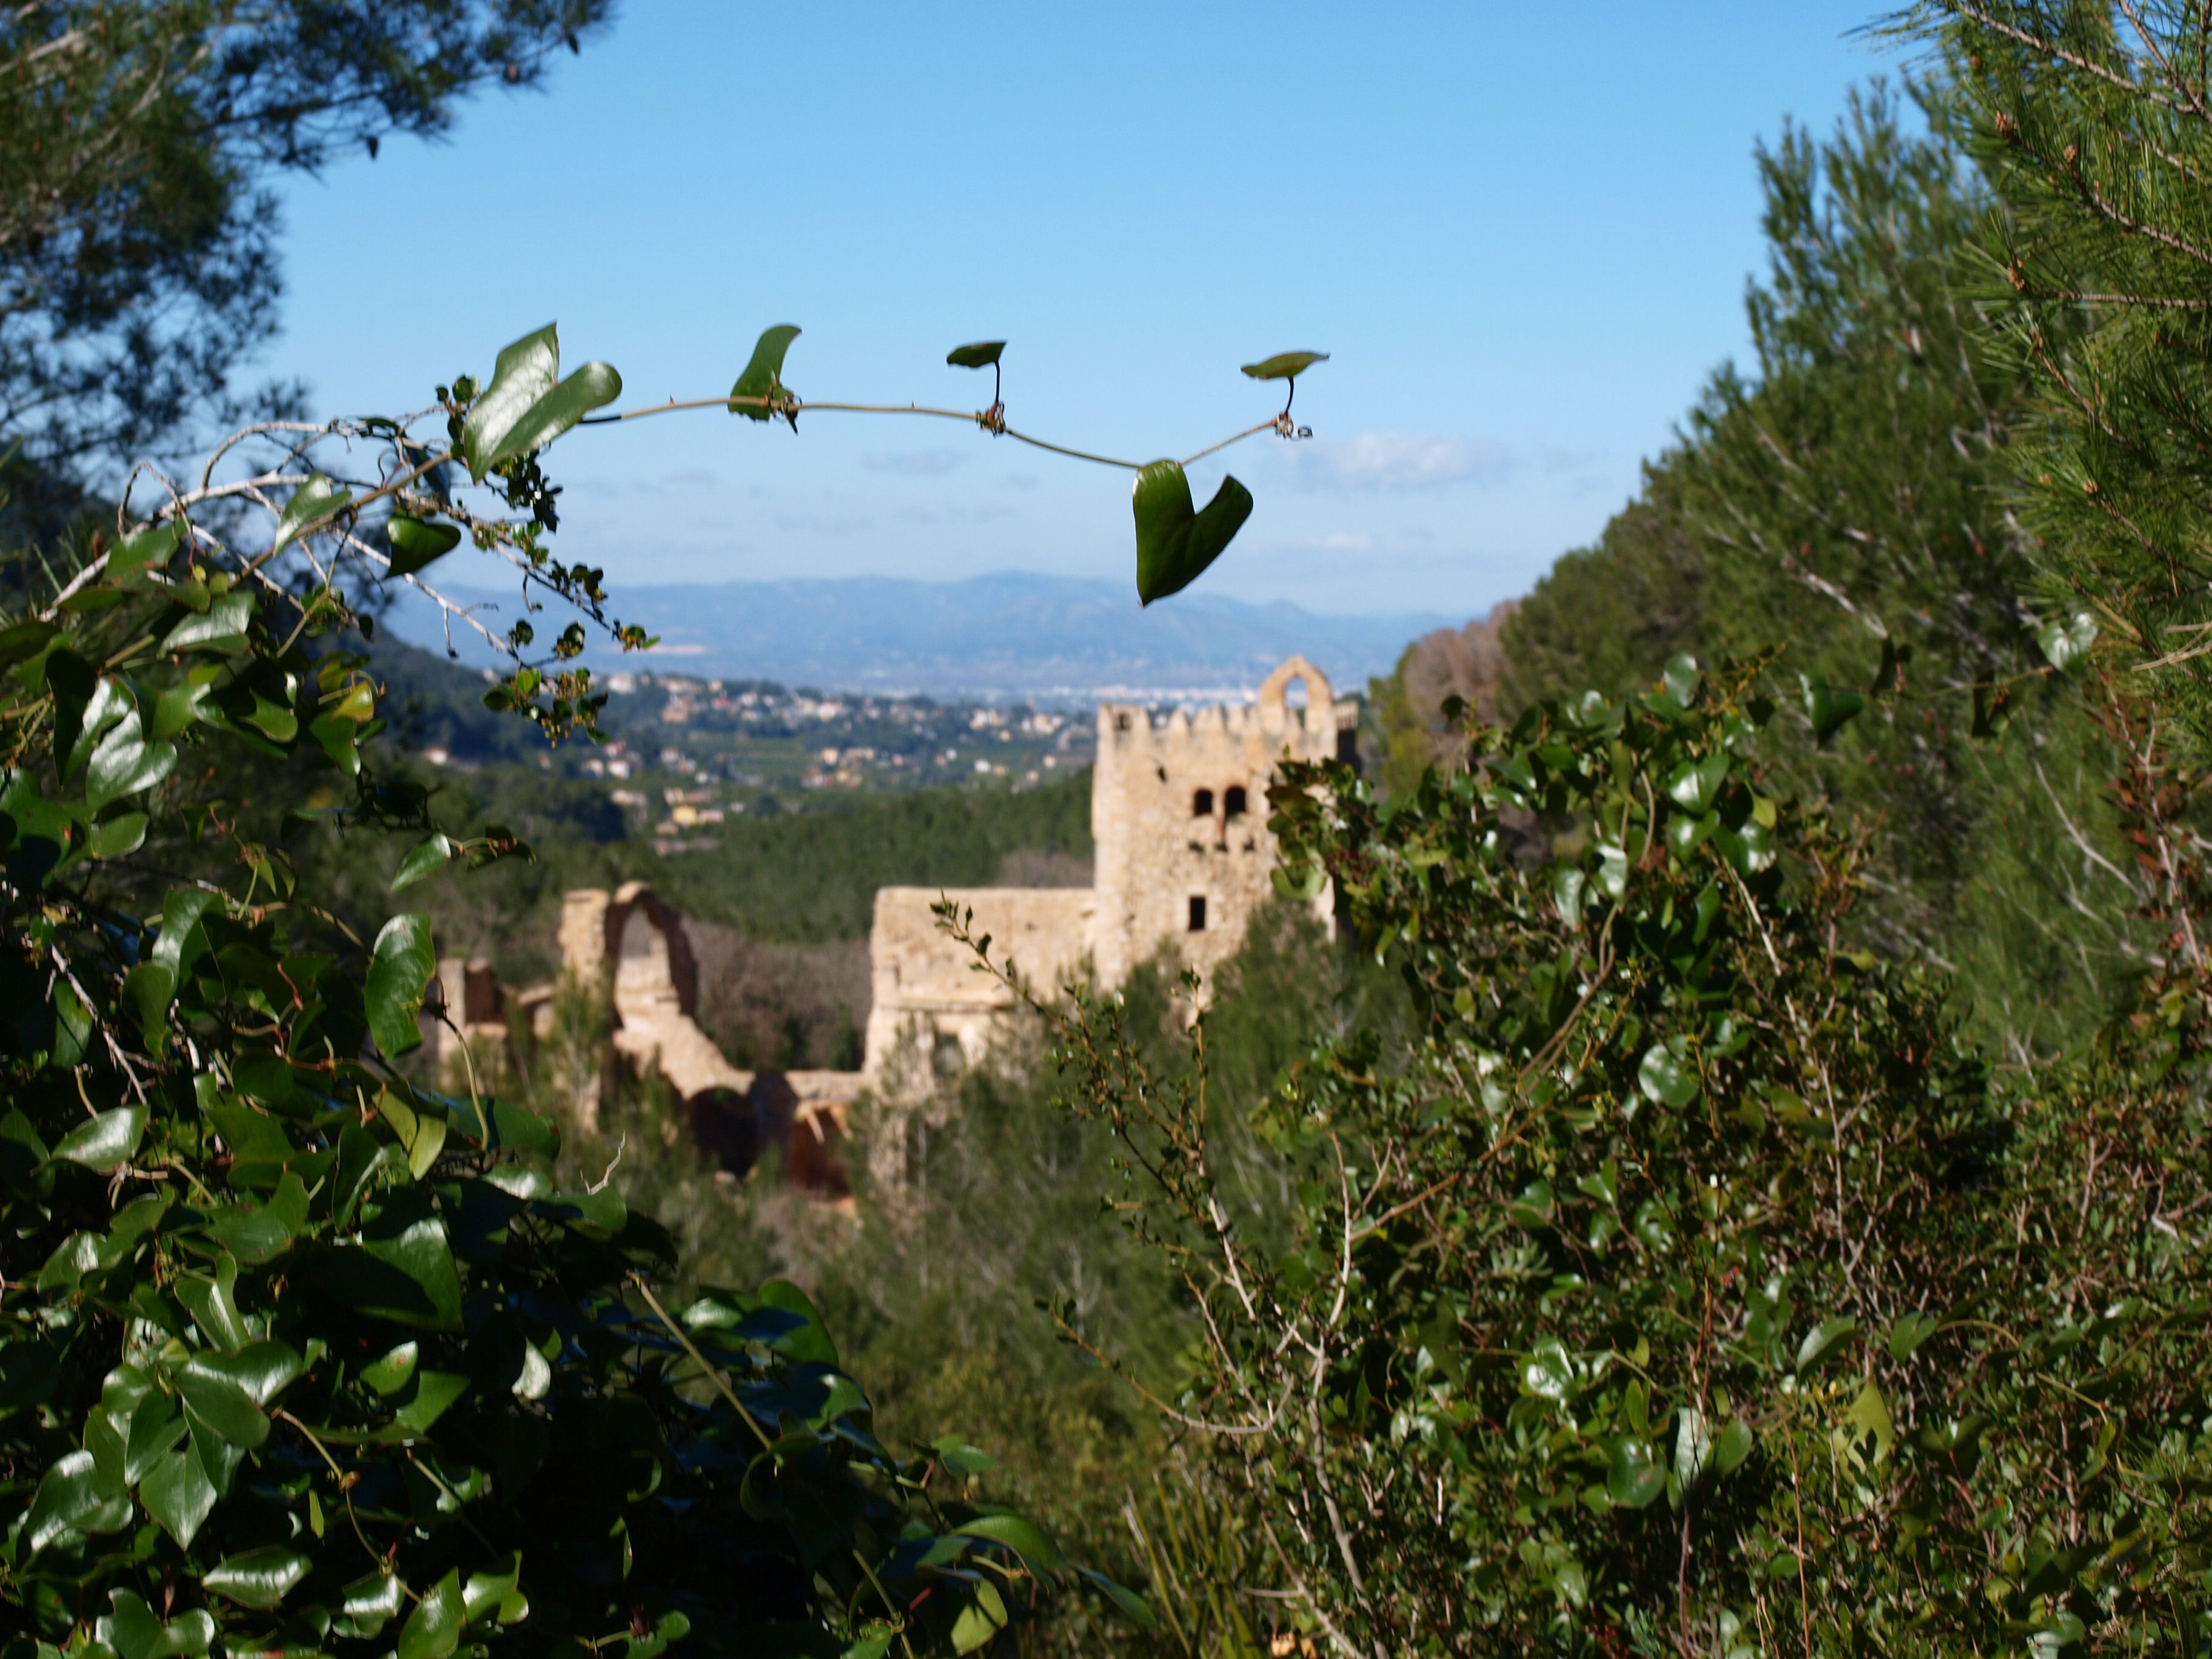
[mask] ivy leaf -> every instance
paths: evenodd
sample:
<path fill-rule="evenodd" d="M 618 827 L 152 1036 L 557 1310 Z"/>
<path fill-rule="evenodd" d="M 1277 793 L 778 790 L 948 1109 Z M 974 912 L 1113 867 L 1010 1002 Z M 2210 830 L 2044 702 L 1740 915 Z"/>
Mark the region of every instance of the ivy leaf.
<path fill-rule="evenodd" d="M 352 499 L 349 492 L 318 472 L 295 490 L 281 514 L 270 551 L 281 551 L 312 524 L 325 519 Z"/>
<path fill-rule="evenodd" d="M 106 1500 L 100 1487 L 94 1458 L 89 1451 L 79 1450 L 67 1454 L 51 1465 L 41 1478 L 24 1522 L 24 1534 L 31 1554 L 34 1556 L 65 1534 L 78 1529 L 82 1522 L 95 1515 Z"/>
<path fill-rule="evenodd" d="M 1702 1086 L 1696 1066 L 1687 1064 L 1669 1043 L 1656 1043 L 1648 1049 L 1639 1063 L 1638 1079 L 1640 1090 L 1650 1100 L 1679 1108 L 1688 1105 L 1698 1097 Z"/>
<path fill-rule="evenodd" d="M 1076 1569 L 1079 1576 L 1108 1597 L 1122 1614 L 1140 1629 L 1150 1632 L 1158 1629 L 1157 1620 L 1143 1599 L 1134 1592 L 1102 1574 L 1090 1569 L 1079 1567 Z"/>
<path fill-rule="evenodd" d="M 1243 365 L 1241 373 L 1257 380 L 1293 380 L 1306 369 L 1317 363 L 1328 361 L 1330 354 L 1309 351 L 1291 351 L 1277 354 L 1254 363 Z"/>
<path fill-rule="evenodd" d="M 1864 697 L 1856 690 L 1831 689 L 1824 674 L 1800 675 L 1805 708 L 1818 741 L 1823 744 L 1864 708 Z"/>
<path fill-rule="evenodd" d="M 364 989 L 364 1001 L 370 1033 L 386 1058 L 395 1057 L 419 1048 L 422 1039 L 417 1022 L 426 989 L 435 969 L 434 948 L 429 921 L 423 913 L 401 913 L 386 922 L 375 940 Z"/>
<path fill-rule="evenodd" d="M 534 452 L 573 427 L 586 414 L 620 395 L 620 375 L 606 363 L 587 362 L 565 380 L 560 379 L 557 325 L 550 324 L 504 347 L 496 359 L 492 383 L 476 398 L 464 421 L 459 451 L 477 482 L 499 465 Z"/>
<path fill-rule="evenodd" d="M 1880 1462 L 1887 1457 L 1894 1443 L 1894 1428 L 1891 1414 L 1877 1386 L 1870 1380 L 1864 1384 L 1844 1416 L 1844 1422 L 1852 1431 L 1853 1444 L 1871 1436 L 1875 1442 L 1874 1462 Z"/>
<path fill-rule="evenodd" d="M 1616 1504 L 1642 1510 L 1654 1502 L 1666 1489 L 1666 1470 L 1652 1457 L 1650 1444 L 1639 1437 L 1622 1437 L 1612 1442 L 1606 1485 L 1607 1493 Z"/>
<path fill-rule="evenodd" d="M 462 535 L 458 526 L 428 522 L 406 515 L 395 515 L 387 522 L 386 532 L 389 550 L 389 574 L 396 578 L 417 573 L 458 545 Z"/>
<path fill-rule="evenodd" d="M 246 1607 L 259 1610 L 276 1607 L 307 1572 L 312 1564 L 308 1556 L 282 1546 L 268 1546 L 229 1557 L 203 1575 L 203 1588 Z"/>
<path fill-rule="evenodd" d="M 145 740 L 138 715 L 135 709 L 125 717 L 93 751 L 86 776 L 86 800 L 94 811 L 115 799 L 149 788 L 166 779 L 174 769 L 177 752 L 170 744 Z"/>
<path fill-rule="evenodd" d="M 2100 634 L 2100 625 L 2094 616 L 2087 611 L 2077 611 L 2071 618 L 2048 623 L 2038 630 L 2036 637 L 2042 652 L 2052 666 L 2063 672 L 2085 659 Z"/>
<path fill-rule="evenodd" d="M 140 530 L 115 546 L 109 553 L 104 574 L 111 580 L 121 580 L 155 566 L 165 564 L 175 551 L 185 529 L 180 521 L 172 521 Z"/>
<path fill-rule="evenodd" d="M 402 1629 L 397 1649 L 397 1659 L 444 1659 L 457 1649 L 465 1620 L 465 1601 L 457 1568 L 450 1571 L 422 1600 Z"/>
<path fill-rule="evenodd" d="M 949 354 L 945 361 L 949 365 L 975 369 L 998 364 L 1006 343 L 1004 340 L 971 343 L 957 348 Z"/>
<path fill-rule="evenodd" d="M 1819 1323 L 1803 1340 L 1796 1358 L 1796 1370 L 1802 1375 L 1808 1371 L 1838 1350 L 1856 1329 L 1858 1322 L 1853 1317 L 1845 1316 L 1830 1318 Z"/>
<path fill-rule="evenodd" d="M 1887 1346 L 1891 1357 L 1900 1363 L 1910 1358 L 1914 1352 L 1942 1328 L 1942 1320 L 1936 1316 L 1917 1311 L 1902 1315 L 1893 1327 Z"/>
<path fill-rule="evenodd" d="M 1066 1565 L 1064 1558 L 1039 1527 L 1020 1516 L 993 1515 L 974 1517 L 954 1528 L 957 1534 L 1005 1544 L 1018 1552 L 1033 1569 L 1054 1571 Z"/>
<path fill-rule="evenodd" d="M 1203 514 L 1194 512 L 1188 477 L 1179 462 L 1163 459 L 1139 470 L 1132 491 L 1137 544 L 1137 586 L 1141 605 L 1146 605 L 1185 588 L 1220 556 L 1249 516 L 1255 505 L 1249 491 L 1232 476 L 1226 476 Z"/>
<path fill-rule="evenodd" d="M 1724 1475 L 1731 1473 L 1745 1461 L 1755 1446 L 1755 1436 L 1747 1423 L 1739 1419 L 1731 1421 L 1714 1441 L 1713 1462 L 1719 1474 Z"/>
<path fill-rule="evenodd" d="M 951 1638 L 956 1653 L 967 1654 L 993 1640 L 1008 1624 L 1007 1612 L 995 1587 L 988 1579 L 976 1582 L 972 1596 L 954 1621 Z"/>
<path fill-rule="evenodd" d="M 125 1589 L 111 1592 L 112 1615 L 99 1621 L 98 1638 L 110 1644 L 120 1659 L 194 1659 L 209 1652 L 217 1631 L 212 1617 L 204 1609 L 193 1609 L 164 1624 L 141 1597 Z"/>
<path fill-rule="evenodd" d="M 802 331 L 797 325 L 781 325 L 769 328 L 760 335 L 747 365 L 732 386 L 730 395 L 732 398 L 765 398 L 785 390 L 781 379 L 785 356 L 790 346 Z M 732 405 L 730 412 L 762 422 L 772 418 L 771 412 L 763 407 Z"/>
<path fill-rule="evenodd" d="M 76 1163 L 104 1176 L 111 1173 L 137 1152 L 147 1123 L 147 1109 L 142 1105 L 105 1111 L 80 1124 L 55 1146 L 50 1160 Z"/>
<path fill-rule="evenodd" d="M 125 813 L 98 824 L 87 837 L 86 854 L 94 859 L 112 859 L 126 856 L 143 847 L 150 819 L 144 811 Z"/>
<path fill-rule="evenodd" d="M 140 1499 L 153 1519 L 168 1532 L 179 1547 L 187 1548 L 214 1507 L 218 1497 L 195 1447 L 189 1440 L 156 1459 L 138 1487 Z"/>
<path fill-rule="evenodd" d="M 197 1358 L 176 1369 L 173 1375 L 188 1418 L 229 1443 L 251 1449 L 264 1443 L 270 1431 L 270 1420 L 240 1382 Z"/>
<path fill-rule="evenodd" d="M 196 647 L 232 655 L 244 649 L 245 635 L 254 609 L 252 594 L 235 590 L 216 597 L 204 612 L 187 615 L 163 640 L 159 649 L 166 654 Z"/>
<path fill-rule="evenodd" d="M 397 891 L 425 878 L 443 867 L 453 855 L 454 849 L 452 842 L 441 833 L 434 833 L 408 854 L 390 884 L 391 890 Z"/>

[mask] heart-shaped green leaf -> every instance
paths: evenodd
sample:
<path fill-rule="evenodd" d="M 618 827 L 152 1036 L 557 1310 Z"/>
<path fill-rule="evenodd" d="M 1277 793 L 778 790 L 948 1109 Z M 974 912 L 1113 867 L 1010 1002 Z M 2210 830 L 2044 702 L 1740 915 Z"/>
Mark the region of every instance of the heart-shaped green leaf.
<path fill-rule="evenodd" d="M 1137 585 L 1141 604 L 1146 605 L 1183 589 L 1219 556 L 1254 510 L 1252 495 L 1233 476 L 1226 477 L 1203 513 L 1194 513 L 1188 477 L 1179 462 L 1161 459 L 1141 468 L 1132 491 L 1137 540 Z"/>
<path fill-rule="evenodd" d="M 1003 340 L 964 344 L 949 353 L 946 361 L 949 365 L 975 369 L 998 363 L 1006 343 Z"/>
<path fill-rule="evenodd" d="M 605 362 L 589 361 L 531 405 L 481 458 L 485 471 L 539 450 L 579 423 L 586 414 L 611 402 L 620 395 L 623 382 L 617 371 Z"/>
<path fill-rule="evenodd" d="M 781 325 L 769 328 L 759 337 L 747 365 L 732 387 L 731 398 L 765 398 L 784 389 L 781 378 L 785 356 L 790 345 L 802 331 L 797 325 Z M 772 418 L 767 409 L 753 405 L 733 405 L 730 412 L 759 422 Z"/>
<path fill-rule="evenodd" d="M 1854 1317 L 1844 1316 L 1820 1322 L 1803 1340 L 1797 1355 L 1796 1370 L 1802 1375 L 1839 1349 L 1857 1328 L 1857 1322 Z"/>
<path fill-rule="evenodd" d="M 453 856 L 453 845 L 444 834 L 433 834 L 408 854 L 390 884 L 391 890 L 397 891 L 441 869 Z"/>
<path fill-rule="evenodd" d="M 1640 1437 L 1624 1437 L 1612 1442 L 1606 1483 L 1607 1495 L 1614 1504 L 1637 1509 L 1649 1507 L 1666 1489 L 1666 1469 L 1652 1457 L 1650 1444 Z"/>
<path fill-rule="evenodd" d="M 52 1160 L 75 1163 L 104 1175 L 111 1172 L 134 1154 L 144 1133 L 148 1113 L 143 1106 L 134 1106 L 102 1112 L 80 1124 L 57 1144 L 51 1156 Z"/>
<path fill-rule="evenodd" d="M 280 516 L 271 552 L 281 550 L 308 527 L 325 520 L 350 500 L 350 492 L 319 473 L 295 489 Z"/>
<path fill-rule="evenodd" d="M 370 1032 L 386 1058 L 406 1053 L 421 1045 L 417 1021 L 426 988 L 436 966 L 429 919 L 422 913 L 404 913 L 386 922 L 374 944 L 363 995 Z"/>
<path fill-rule="evenodd" d="M 2092 614 L 2084 610 L 2066 619 L 2051 622 L 2039 629 L 2036 637 L 2045 657 L 2054 667 L 2063 672 L 2086 658 L 2100 633 L 2099 623 Z"/>
<path fill-rule="evenodd" d="M 188 615 L 163 639 L 160 649 L 164 653 L 175 653 L 196 647 L 233 653 L 243 647 L 243 639 L 253 611 L 253 597 L 244 591 L 233 591 L 215 598 L 205 612 Z"/>
<path fill-rule="evenodd" d="M 387 536 L 390 550 L 390 574 L 396 577 L 415 574 L 453 550 L 462 536 L 458 526 L 428 522 L 404 515 L 395 515 L 387 524 Z"/>
<path fill-rule="evenodd" d="M 110 552 L 105 574 L 111 579 L 120 579 L 166 562 L 176 550 L 185 528 L 179 521 L 172 521 L 140 531 L 118 544 Z"/>
<path fill-rule="evenodd" d="M 1256 380 L 1291 380 L 1316 363 L 1328 361 L 1329 354 L 1308 351 L 1291 351 L 1277 354 L 1256 362 L 1242 366 L 1242 374 Z"/>
<path fill-rule="evenodd" d="M 457 1649 L 466 1616 L 464 1593 L 457 1569 L 450 1571 L 423 1597 L 404 1626 L 397 1647 L 398 1659 L 444 1659 Z"/>
<path fill-rule="evenodd" d="M 550 325 L 511 343 L 497 356 L 492 383 L 477 398 L 464 422 L 459 450 L 478 482 L 493 468 L 538 449 L 575 425 L 586 414 L 620 395 L 620 375 L 606 363 L 588 362 L 564 380 L 559 376 L 560 356 L 556 325 Z"/>
<path fill-rule="evenodd" d="M 1832 690 L 1824 674 L 1815 674 L 1800 676 L 1807 715 L 1814 726 L 1817 740 L 1824 743 L 1864 708 L 1864 697 L 1854 690 Z"/>
<path fill-rule="evenodd" d="M 1731 1473 L 1744 1462 L 1755 1446 L 1754 1433 L 1741 1419 L 1730 1421 L 1714 1442 L 1713 1455 L 1715 1467 L 1722 1475 Z"/>
<path fill-rule="evenodd" d="M 206 1589 L 250 1608 L 266 1609 L 276 1607 L 307 1572 L 312 1564 L 308 1556 L 278 1544 L 252 1550 L 226 1559 L 205 1573 L 201 1583 Z"/>
<path fill-rule="evenodd" d="M 1686 1106 L 1697 1098 L 1702 1086 L 1697 1067 L 1665 1044 L 1654 1044 L 1643 1056 L 1638 1067 L 1638 1085 L 1643 1093 L 1651 1100 L 1676 1107 Z"/>

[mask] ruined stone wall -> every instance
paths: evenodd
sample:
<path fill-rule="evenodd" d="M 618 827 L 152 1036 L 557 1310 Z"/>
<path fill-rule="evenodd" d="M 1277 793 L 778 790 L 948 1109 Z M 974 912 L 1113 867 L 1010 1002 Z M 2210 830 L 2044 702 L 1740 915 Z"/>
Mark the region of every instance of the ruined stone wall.
<path fill-rule="evenodd" d="M 1015 1006 L 1014 996 L 994 978 L 973 970 L 973 956 L 939 930 L 932 908 L 941 896 L 974 910 L 974 928 L 992 936 L 994 959 L 1011 965 L 1048 995 L 1070 979 L 1084 975 L 1091 951 L 1095 893 L 1081 889 L 961 889 L 896 887 L 878 890 L 871 935 L 872 1001 L 866 1040 L 867 1077 L 881 1081 L 902 1053 L 915 1064 L 933 1064 L 939 1038 L 957 1042 L 962 1057 L 969 1063 L 982 1057 L 994 1022 Z"/>
<path fill-rule="evenodd" d="M 963 890 L 943 895 L 974 909 L 975 930 L 993 935 L 993 951 L 1048 992 L 1081 975 L 1109 988 L 1170 940 L 1187 963 L 1208 975 L 1239 947 L 1251 917 L 1269 897 L 1277 847 L 1267 827 L 1266 790 L 1280 760 L 1334 758 L 1358 716 L 1355 702 L 1336 703 L 1327 678 L 1303 658 L 1291 658 L 1270 676 L 1254 706 L 1176 712 L 1158 722 L 1139 705 L 1102 705 L 1091 804 L 1097 878 L 1092 890 Z M 873 1085 L 902 1094 L 893 1069 L 934 1060 L 940 1039 L 954 1039 L 971 1062 L 1014 1005 L 1009 993 L 972 969 L 972 956 L 937 928 L 931 909 L 939 889 L 890 888 L 878 891 L 870 946 L 873 983 L 865 1073 Z M 1294 681 L 1304 684 L 1306 706 L 1291 707 L 1285 691 Z M 1325 922 L 1331 915 L 1332 896 L 1325 890 L 1314 905 Z"/>
<path fill-rule="evenodd" d="M 1341 733 L 1358 718 L 1356 703 L 1336 704 L 1328 679 L 1303 658 L 1291 658 L 1270 676 L 1253 706 L 1173 712 L 1157 724 L 1142 707 L 1108 704 L 1100 708 L 1092 800 L 1097 878 L 1097 966 L 1101 984 L 1115 985 L 1165 941 L 1175 940 L 1186 963 L 1208 975 L 1239 947 L 1250 917 L 1269 897 L 1277 848 L 1267 825 L 1266 792 L 1279 761 L 1334 758 Z M 1303 680 L 1308 696 L 1304 708 L 1288 706 L 1286 687 Z M 1331 915 L 1332 898 L 1326 891 L 1314 904 L 1325 921 Z"/>

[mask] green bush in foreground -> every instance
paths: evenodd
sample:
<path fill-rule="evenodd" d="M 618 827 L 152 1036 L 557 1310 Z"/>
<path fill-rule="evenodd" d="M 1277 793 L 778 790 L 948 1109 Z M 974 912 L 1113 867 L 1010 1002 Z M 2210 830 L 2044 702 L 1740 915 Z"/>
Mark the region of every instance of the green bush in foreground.
<path fill-rule="evenodd" d="M 1386 1072 L 1372 1036 L 1321 1042 L 1256 1117 L 1297 1179 L 1290 1246 L 1264 1248 L 1222 1198 L 1221 1135 L 1198 1021 L 1195 1077 L 1167 1074 L 1127 1040 L 1121 1005 L 1079 1000 L 1059 1028 L 1073 1105 L 1121 1137 L 1130 1224 L 1181 1274 L 1206 1336 L 1188 1379 L 1160 1407 L 1212 1450 L 1213 1474 L 1256 1517 L 1264 1551 L 1252 1575 L 1297 1627 L 1355 1652 L 2191 1651 L 2205 1633 L 2212 1425 L 2203 1358 L 2212 1303 L 2212 1152 L 2202 1088 L 2204 981 L 2181 967 L 2154 981 L 2094 1054 L 2002 1088 L 1954 1031 L 1939 979 L 1843 948 L 1867 845 L 1763 790 L 1744 753 L 1772 711 L 1744 672 L 1707 677 L 1680 659 L 1651 695 L 1544 704 L 1474 744 L 1484 763 L 1384 812 L 1342 768 L 1296 767 L 1272 794 L 1295 891 L 1333 878 L 1363 943 L 1401 968 L 1427 1020 L 1410 1067 Z M 2172 792 L 2137 800 L 2134 828 L 2151 837 Z"/>

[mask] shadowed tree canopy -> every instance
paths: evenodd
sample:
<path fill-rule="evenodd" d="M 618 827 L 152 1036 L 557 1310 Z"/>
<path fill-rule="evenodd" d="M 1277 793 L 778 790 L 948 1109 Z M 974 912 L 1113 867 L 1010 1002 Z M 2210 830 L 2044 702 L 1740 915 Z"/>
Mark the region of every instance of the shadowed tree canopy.
<path fill-rule="evenodd" d="M 550 56 L 606 21 L 611 0 L 30 0 L 0 9 L 0 453 L 15 452 L 10 483 L 18 514 L 67 507 L 70 488 L 99 470 L 158 447 L 197 413 L 235 411 L 229 374 L 274 325 L 278 218 L 265 183 L 274 168 L 314 169 L 358 145 L 374 155 L 383 135 L 441 132 L 460 96 L 482 83 L 526 86 L 541 78 Z"/>

